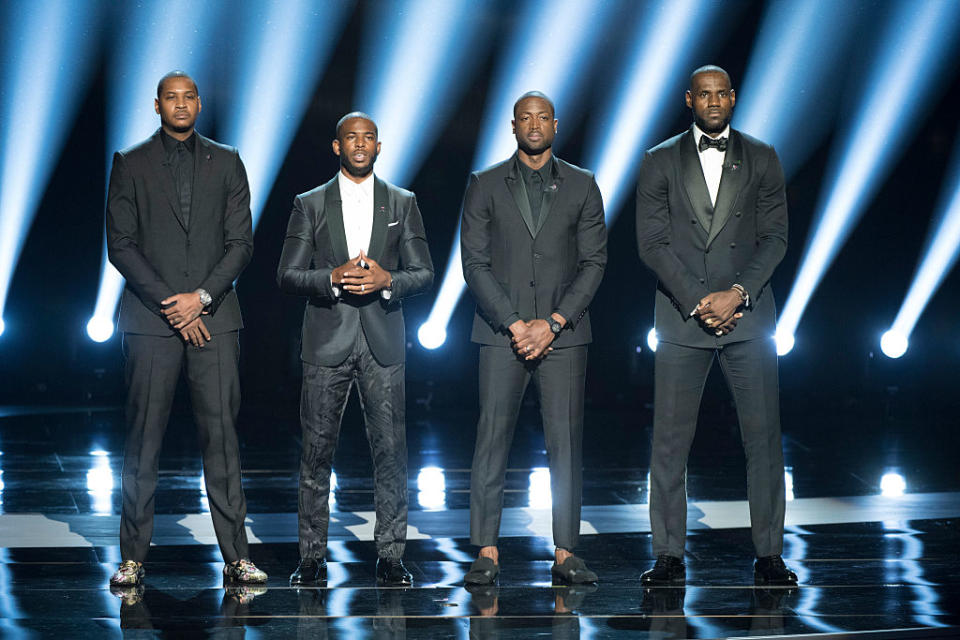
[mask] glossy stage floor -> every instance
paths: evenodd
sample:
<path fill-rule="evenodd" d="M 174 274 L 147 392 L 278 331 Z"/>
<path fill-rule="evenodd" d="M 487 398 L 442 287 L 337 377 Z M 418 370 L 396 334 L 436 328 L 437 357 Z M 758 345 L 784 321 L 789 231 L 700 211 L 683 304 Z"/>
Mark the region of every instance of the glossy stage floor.
<path fill-rule="evenodd" d="M 266 588 L 224 589 L 189 415 L 174 415 L 162 459 L 154 540 L 143 590 L 113 595 L 106 583 L 119 559 L 117 542 L 122 425 L 118 407 L 70 408 L 0 407 L 0 637 L 269 638 L 706 638 L 747 636 L 956 637 L 960 623 L 960 480 L 953 451 L 942 452 L 927 438 L 902 438 L 894 442 L 869 428 L 838 430 L 816 419 L 785 418 L 788 501 L 784 556 L 801 578 L 798 589 L 754 588 L 742 456 L 732 416 L 701 426 L 689 467 L 690 523 L 687 588 L 641 589 L 637 577 L 651 562 L 647 503 L 648 425 L 630 412 L 587 411 L 582 536 L 578 552 L 602 578 L 595 588 L 552 587 L 549 476 L 534 410 L 525 408 L 511 458 L 501 544 L 502 572 L 498 587 L 467 591 L 461 581 L 475 551 L 468 543 L 469 472 L 475 413 L 415 411 L 410 417 L 410 538 L 405 559 L 416 583 L 409 589 L 376 589 L 374 575 L 372 484 L 366 444 L 351 403 L 336 461 L 327 587 L 293 590 L 286 582 L 298 559 L 296 540 L 296 472 L 299 447 L 295 416 L 278 417 L 269 409 L 245 408 L 242 452 L 252 558 L 271 575 Z"/>

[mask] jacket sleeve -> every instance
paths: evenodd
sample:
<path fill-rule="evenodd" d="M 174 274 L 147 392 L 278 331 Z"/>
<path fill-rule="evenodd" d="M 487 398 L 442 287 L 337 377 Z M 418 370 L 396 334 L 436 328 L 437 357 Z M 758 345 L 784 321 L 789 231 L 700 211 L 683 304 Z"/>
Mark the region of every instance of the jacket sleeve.
<path fill-rule="evenodd" d="M 135 197 L 135 186 L 124 155 L 116 151 L 113 160 L 108 190 L 106 213 L 106 237 L 108 257 L 144 305 L 157 315 L 161 315 L 161 301 L 177 293 L 158 273 L 141 250 L 138 243 L 139 233 L 139 219 Z"/>
<path fill-rule="evenodd" d="M 774 270 L 786 253 L 788 230 L 788 221 L 784 174 L 775 151 L 768 147 L 769 158 L 758 188 L 756 216 L 757 222 L 757 233 L 756 248 L 748 264 L 741 270 L 740 283 L 754 300 L 759 296 L 762 289 L 772 276 Z"/>
<path fill-rule="evenodd" d="M 307 212 L 301 196 L 297 196 L 294 201 L 293 209 L 290 216 L 277 271 L 277 282 L 281 291 L 289 294 L 313 297 L 329 302 L 333 302 L 338 299 L 332 288 L 331 279 L 332 267 L 313 268 L 312 262 L 315 250 L 314 237 L 315 229 L 313 212 Z"/>
<path fill-rule="evenodd" d="M 557 306 L 557 312 L 574 328 L 587 309 L 601 282 L 607 260 L 607 234 L 602 196 L 595 179 L 591 178 L 590 186 L 579 217 L 577 229 L 577 246 L 578 260 L 577 275 L 564 292 Z"/>
<path fill-rule="evenodd" d="M 209 313 L 214 314 L 219 303 L 233 287 L 236 280 L 252 258 L 253 248 L 253 239 L 249 189 L 246 172 L 238 153 L 233 151 L 235 165 L 228 178 L 228 189 L 226 207 L 224 215 L 224 254 L 199 286 L 204 289 L 211 295 L 214 301 L 210 306 Z"/>
<path fill-rule="evenodd" d="M 421 214 L 415 197 L 410 197 L 409 206 L 404 216 L 402 233 L 399 246 L 400 268 L 390 272 L 392 294 L 389 300 L 392 301 L 426 292 L 431 287 L 434 277 L 434 271 Z"/>
<path fill-rule="evenodd" d="M 639 173 L 636 196 L 636 229 L 639 257 L 654 273 L 676 303 L 684 318 L 689 317 L 702 298 L 710 293 L 706 286 L 684 265 L 671 247 L 671 228 L 668 179 L 657 165 L 657 159 L 648 151 L 645 155 Z"/>

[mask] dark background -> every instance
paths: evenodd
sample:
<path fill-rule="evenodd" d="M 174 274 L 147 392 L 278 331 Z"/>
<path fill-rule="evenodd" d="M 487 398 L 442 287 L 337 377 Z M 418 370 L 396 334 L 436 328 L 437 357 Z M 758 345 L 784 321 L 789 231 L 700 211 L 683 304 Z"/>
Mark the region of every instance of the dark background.
<path fill-rule="evenodd" d="M 953 75 L 941 79 L 920 120 L 897 124 L 911 129 L 908 146 L 898 150 L 898 159 L 813 296 L 798 330 L 796 348 L 780 361 L 785 430 L 838 429 L 837 438 L 881 432 L 905 440 L 935 431 L 953 434 L 960 402 L 954 389 L 959 355 L 957 269 L 947 276 L 915 328 L 907 355 L 892 361 L 879 353 L 879 338 L 893 320 L 914 274 L 942 188 L 956 136 L 960 83 Z M 0 404 L 119 405 L 123 397 L 120 337 L 98 344 L 89 340 L 84 329 L 96 296 L 102 247 L 105 168 L 106 75 L 102 69 L 87 87 L 79 113 L 44 194 L 13 278 L 6 311 L 7 331 L 0 339 Z M 330 179 L 338 167 L 329 145 L 335 120 L 355 107 L 352 100 L 360 40 L 357 36 L 377 2 L 361 2 L 351 15 L 285 159 L 256 230 L 254 258 L 237 285 L 247 325 L 241 336 L 244 395 L 243 430 L 256 430 L 275 420 L 281 430 L 295 432 L 299 384 L 299 330 L 304 301 L 279 294 L 274 277 L 292 197 Z M 481 18 L 492 42 L 447 121 L 433 122 L 424 114 L 431 151 L 409 188 L 417 193 L 436 269 L 435 293 L 404 301 L 409 346 L 407 370 L 410 429 L 417 429 L 417 418 L 445 409 L 463 417 L 465 432 L 471 434 L 476 412 L 476 348 L 468 339 L 474 304 L 466 293 L 451 320 L 446 344 L 435 351 L 424 350 L 416 340 L 416 329 L 425 320 L 446 268 L 467 175 L 471 170 L 488 90 L 500 47 L 516 25 L 506 1 Z M 618 411 L 620 425 L 649 422 L 653 359 L 644 339 L 652 324 L 655 277 L 640 264 L 636 253 L 632 194 L 626 198 L 610 231 L 608 272 L 591 308 L 595 335 L 588 372 L 588 417 Z M 791 242 L 786 257 L 772 279 L 781 308 L 790 290 L 823 186 L 834 135 L 828 135 L 792 176 L 788 185 Z M 742 82 L 765 4 L 732 1 L 728 28 L 712 38 L 700 63 L 716 63 L 730 71 L 736 88 Z M 619 79 L 600 73 L 591 78 L 580 115 L 562 122 L 557 155 L 583 165 L 588 132 L 604 91 Z M 674 109 L 657 129 L 672 135 L 691 123 L 679 86 Z M 851 56 L 887 4 L 864 2 L 860 30 L 845 52 Z M 851 101 L 856 78 L 824 92 L 822 108 L 839 110 Z M 703 409 L 728 412 L 729 405 L 721 377 L 713 375 Z M 612 57 L 632 34 L 628 20 L 602 39 Z M 198 120 L 198 130 L 216 139 L 218 132 L 210 104 Z M 199 87 L 206 103 L 224 93 Z M 802 115 L 790 127 L 804 135 Z M 404 151 L 384 144 L 384 154 Z M 103 45 L 99 63 L 103 68 L 107 47 Z M 956 452 L 956 435 L 947 450 Z"/>

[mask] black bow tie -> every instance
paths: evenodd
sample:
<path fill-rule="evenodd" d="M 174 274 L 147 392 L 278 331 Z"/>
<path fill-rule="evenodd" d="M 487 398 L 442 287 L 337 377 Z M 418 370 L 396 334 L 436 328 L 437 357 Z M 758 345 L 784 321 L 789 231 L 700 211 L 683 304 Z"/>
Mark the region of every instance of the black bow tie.
<path fill-rule="evenodd" d="M 698 146 L 699 152 L 702 152 L 707 149 L 712 147 L 721 152 L 725 152 L 727 147 L 727 137 L 713 138 L 703 134 L 700 138 Z"/>

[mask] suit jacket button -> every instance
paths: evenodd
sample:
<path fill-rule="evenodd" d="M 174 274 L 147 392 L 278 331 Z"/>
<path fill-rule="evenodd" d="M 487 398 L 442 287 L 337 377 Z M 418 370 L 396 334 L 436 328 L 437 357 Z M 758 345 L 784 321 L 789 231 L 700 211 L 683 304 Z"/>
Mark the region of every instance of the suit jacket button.
<path fill-rule="evenodd" d="M 189 272 L 185 271 L 183 273 L 184 278 L 185 277 L 189 277 Z"/>
<path fill-rule="evenodd" d="M 736 218 L 737 217 L 741 217 L 742 216 L 742 212 L 739 211 L 735 213 Z"/>
<path fill-rule="evenodd" d="M 538 253 L 535 253 L 534 256 L 535 259 L 537 260 L 541 259 L 542 255 Z"/>
<path fill-rule="evenodd" d="M 691 223 L 695 225 L 696 223 L 697 225 L 697 220 L 692 218 Z"/>
<path fill-rule="evenodd" d="M 734 242 L 735 243 L 730 243 L 730 248 L 734 248 L 736 247 L 736 243 Z"/>
<path fill-rule="evenodd" d="M 531 288 L 532 287 L 535 287 L 535 281 L 531 280 L 529 284 Z"/>
<path fill-rule="evenodd" d="M 705 279 L 703 278 L 699 278 L 699 282 L 701 283 L 705 283 Z"/>

